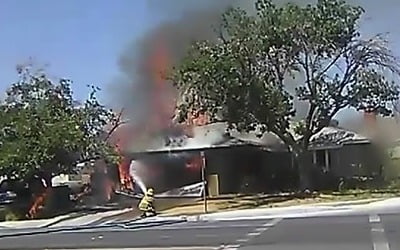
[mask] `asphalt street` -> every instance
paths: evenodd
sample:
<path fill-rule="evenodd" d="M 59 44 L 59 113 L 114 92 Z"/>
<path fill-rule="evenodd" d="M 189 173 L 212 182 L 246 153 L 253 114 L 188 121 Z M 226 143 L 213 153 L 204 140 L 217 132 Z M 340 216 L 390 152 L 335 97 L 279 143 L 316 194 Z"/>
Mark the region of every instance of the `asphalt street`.
<path fill-rule="evenodd" d="M 370 215 L 363 215 L 286 219 L 252 220 L 209 222 L 189 222 L 143 229 L 102 229 L 79 232 L 71 232 L 0 238 L 0 249 L 74 249 L 115 248 L 138 249 L 228 249 L 261 250 L 269 249 L 274 250 L 338 250 L 342 249 L 361 250 L 400 250 L 400 214 L 388 214 L 380 215 L 372 214 Z"/>

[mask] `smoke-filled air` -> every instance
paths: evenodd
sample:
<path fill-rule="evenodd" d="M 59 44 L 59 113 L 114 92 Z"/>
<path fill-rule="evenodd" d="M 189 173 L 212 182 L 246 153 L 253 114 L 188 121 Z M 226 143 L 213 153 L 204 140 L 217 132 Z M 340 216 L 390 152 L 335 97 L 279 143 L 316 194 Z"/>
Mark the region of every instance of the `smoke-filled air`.
<path fill-rule="evenodd" d="M 118 62 L 121 74 L 112 82 L 111 86 L 120 86 L 116 88 L 112 87 L 113 103 L 124 108 L 125 116 L 130 120 L 130 124 L 135 127 L 135 131 L 140 131 L 140 135 L 166 134 L 166 129 L 170 127 L 174 114 L 176 99 L 176 92 L 173 86 L 164 79 L 165 73 L 182 57 L 193 42 L 200 40 L 211 40 L 216 37 L 216 32 L 218 28 L 222 12 L 231 7 L 239 7 L 249 10 L 254 9 L 254 1 L 222 0 L 218 1 L 210 0 L 199 1 L 193 0 L 184 1 L 175 0 L 171 1 L 151 0 L 148 4 L 149 8 L 153 10 L 155 15 L 162 13 L 165 16 L 169 16 L 168 21 L 161 22 L 139 39 L 132 41 L 122 52 Z M 135 147 L 142 143 L 147 144 L 149 139 L 146 135 L 144 138 L 137 138 Z M 298 114 L 302 114 L 305 106 L 297 103 Z M 288 85 L 290 90 L 294 91 L 294 82 Z M 169 129 L 168 134 L 182 132 Z M 160 142 L 160 147 L 164 146 Z"/>

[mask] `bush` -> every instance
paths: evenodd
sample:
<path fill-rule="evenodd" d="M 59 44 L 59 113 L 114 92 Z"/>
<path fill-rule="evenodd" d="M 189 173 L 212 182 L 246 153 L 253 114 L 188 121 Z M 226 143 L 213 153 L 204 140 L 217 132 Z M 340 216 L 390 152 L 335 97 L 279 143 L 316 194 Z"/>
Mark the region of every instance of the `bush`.
<path fill-rule="evenodd" d="M 400 190 L 400 178 L 395 178 L 397 179 L 393 179 L 390 183 L 389 182 L 388 189 L 396 190 Z"/>
<path fill-rule="evenodd" d="M 11 211 L 7 211 L 5 214 L 5 221 L 16 221 L 20 219 L 19 216 L 15 213 Z"/>
<path fill-rule="evenodd" d="M 22 217 L 17 213 L 8 207 L 2 207 L 4 208 L 0 208 L 0 221 L 13 221 L 20 220 Z"/>

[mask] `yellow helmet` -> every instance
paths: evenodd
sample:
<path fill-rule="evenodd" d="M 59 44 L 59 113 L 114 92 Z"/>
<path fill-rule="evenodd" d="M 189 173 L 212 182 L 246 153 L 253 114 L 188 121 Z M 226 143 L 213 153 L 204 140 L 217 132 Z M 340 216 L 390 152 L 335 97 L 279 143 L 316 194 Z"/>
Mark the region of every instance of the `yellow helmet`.
<path fill-rule="evenodd" d="M 153 188 L 149 188 L 146 193 L 148 195 L 153 196 L 154 194 L 154 189 Z"/>

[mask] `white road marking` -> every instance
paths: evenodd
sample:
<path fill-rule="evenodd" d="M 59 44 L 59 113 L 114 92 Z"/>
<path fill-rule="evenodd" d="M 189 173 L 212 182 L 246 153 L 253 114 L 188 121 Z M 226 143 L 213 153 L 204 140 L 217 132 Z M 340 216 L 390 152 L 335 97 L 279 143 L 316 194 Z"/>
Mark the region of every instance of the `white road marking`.
<path fill-rule="evenodd" d="M 221 228 L 225 228 L 228 226 L 225 224 L 220 224 L 218 225 L 185 225 L 175 226 L 177 225 L 171 226 L 164 226 L 155 228 L 151 228 L 147 230 L 167 230 L 186 229 L 210 229 Z M 229 227 L 242 228 L 248 228 L 253 227 L 258 225 L 252 224 L 230 224 Z M 142 231 L 147 229 L 141 229 Z"/>
<path fill-rule="evenodd" d="M 241 244 L 235 245 L 230 245 L 222 247 L 219 249 L 228 250 L 236 250 L 241 247 L 242 244 L 244 244 L 249 241 L 253 238 L 258 236 L 269 229 L 274 226 L 281 221 L 282 221 L 282 218 L 276 218 L 256 228 L 252 231 L 248 232 L 244 238 L 237 239 L 236 242 Z"/>
<path fill-rule="evenodd" d="M 372 223 L 380 223 L 381 221 L 380 217 L 377 215 L 370 215 L 369 218 L 369 222 Z"/>
<path fill-rule="evenodd" d="M 187 247 L 161 247 L 151 248 L 153 247 L 147 248 L 104 248 L 96 248 L 96 250 L 208 250 L 219 249 L 211 246 L 210 247 L 194 246 L 189 246 Z M 93 250 L 93 248 L 88 249 L 86 248 L 73 248 L 76 250 Z M 71 250 L 69 249 L 56 249 L 59 250 Z M 49 249 L 45 249 L 48 250 L 52 250 L 51 248 Z"/>
<path fill-rule="evenodd" d="M 369 221 L 371 225 L 371 235 L 373 243 L 373 249 L 376 250 L 390 250 L 389 244 L 387 240 L 385 235 L 385 231 L 381 222 L 379 215 L 370 215 L 369 217 Z"/>
<path fill-rule="evenodd" d="M 196 234 L 196 237 L 208 238 L 207 237 L 209 238 L 210 237 L 219 237 L 217 235 L 213 234 Z"/>
<path fill-rule="evenodd" d="M 247 233 L 247 236 L 253 237 L 251 236 L 257 236 L 261 234 L 260 232 L 249 232 L 251 233 Z"/>
<path fill-rule="evenodd" d="M 227 250 L 236 250 L 241 246 L 238 244 L 234 245 L 227 245 L 220 249 Z"/>
<path fill-rule="evenodd" d="M 132 232 L 139 231 L 156 231 L 160 230 L 164 231 L 169 230 L 189 230 L 194 229 L 192 230 L 199 229 L 212 229 L 225 228 L 228 226 L 223 224 L 221 225 L 195 225 L 191 226 L 189 225 L 171 226 L 163 226 L 151 228 L 135 228 L 123 229 L 119 228 L 109 229 L 109 231 L 117 231 L 126 232 L 128 231 Z M 249 224 L 235 224 L 233 225 L 229 225 L 229 227 L 242 228 L 251 228 L 259 225 Z"/>
<path fill-rule="evenodd" d="M 273 219 L 269 222 L 264 224 L 263 226 L 268 227 L 272 227 L 274 226 L 281 221 L 282 221 L 282 218 L 275 218 Z"/>

